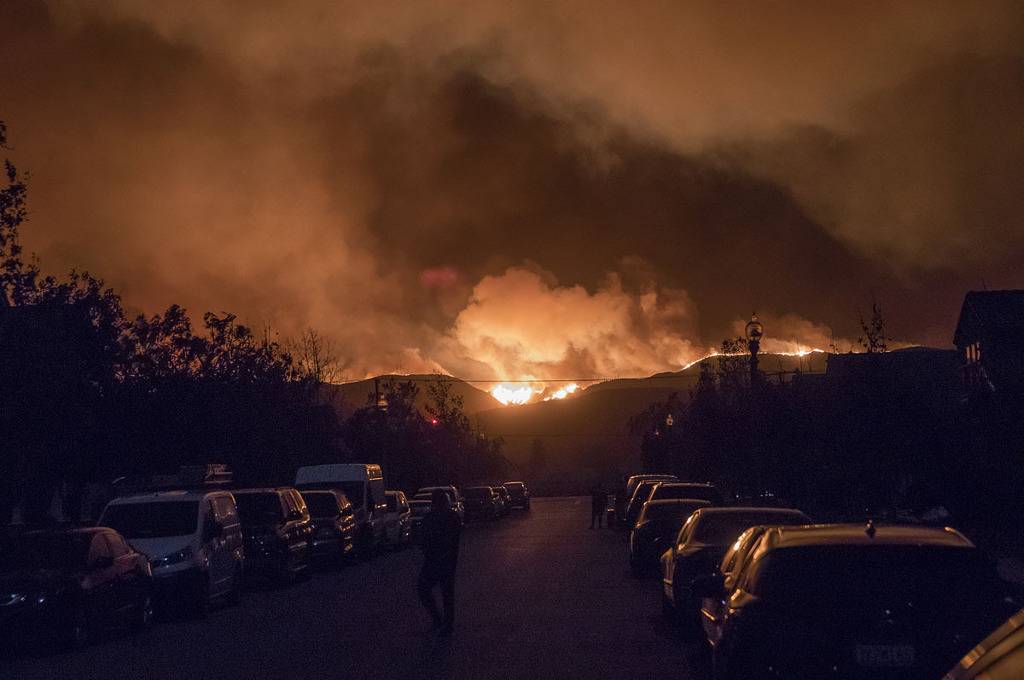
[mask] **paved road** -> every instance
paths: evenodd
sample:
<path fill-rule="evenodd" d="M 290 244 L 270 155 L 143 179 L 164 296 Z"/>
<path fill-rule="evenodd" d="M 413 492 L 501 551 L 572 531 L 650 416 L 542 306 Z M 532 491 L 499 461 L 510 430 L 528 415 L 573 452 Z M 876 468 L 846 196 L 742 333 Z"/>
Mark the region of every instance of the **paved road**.
<path fill-rule="evenodd" d="M 382 556 L 370 562 L 315 575 L 311 581 L 288 588 L 249 593 L 238 607 L 217 609 L 204 621 L 163 622 L 143 635 L 114 637 L 72 654 L 0 659 L 0 677 L 24 680 L 62 678 L 218 678 L 296 679 L 301 678 L 453 678 L 473 680 L 488 678 L 575 678 L 629 680 L 635 678 L 691 678 L 692 652 L 675 639 L 661 622 L 657 583 L 630 578 L 622 535 L 606 530 L 588 531 L 589 499 L 535 499 L 533 510 L 492 523 L 470 525 L 464 532 L 458 574 L 456 635 L 448 642 L 438 643 L 428 631 L 429 621 L 416 598 L 414 585 L 420 558 L 415 549 Z"/>

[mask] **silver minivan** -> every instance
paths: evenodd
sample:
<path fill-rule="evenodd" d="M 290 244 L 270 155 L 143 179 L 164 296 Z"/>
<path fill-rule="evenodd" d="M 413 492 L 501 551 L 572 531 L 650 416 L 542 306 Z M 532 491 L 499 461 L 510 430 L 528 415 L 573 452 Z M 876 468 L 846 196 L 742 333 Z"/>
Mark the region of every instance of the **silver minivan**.
<path fill-rule="evenodd" d="M 215 598 L 224 597 L 231 603 L 239 598 L 243 582 L 244 562 L 242 530 L 234 497 L 229 491 L 186 491 L 182 490 L 140 494 L 114 499 L 105 508 L 97 524 L 115 529 L 123 535 L 135 549 L 147 555 L 151 565 L 157 604 L 166 607 L 184 604 L 201 614 L 205 613 L 208 603 Z"/>

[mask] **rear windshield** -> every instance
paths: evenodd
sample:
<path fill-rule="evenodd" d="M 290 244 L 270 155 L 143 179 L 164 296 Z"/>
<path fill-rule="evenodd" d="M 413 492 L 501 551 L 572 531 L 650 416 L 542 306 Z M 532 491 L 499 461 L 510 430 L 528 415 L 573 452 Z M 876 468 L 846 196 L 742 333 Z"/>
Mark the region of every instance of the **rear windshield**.
<path fill-rule="evenodd" d="M 731 543 L 748 528 L 756 525 L 801 524 L 808 521 L 801 516 L 790 513 L 764 512 L 730 512 L 726 513 L 703 515 L 694 529 L 692 539 L 697 542 L 715 545 L 725 545 Z"/>
<path fill-rule="evenodd" d="M 315 517 L 319 518 L 336 516 L 339 512 L 338 502 L 337 497 L 330 493 L 307 493 L 301 494 L 305 500 L 311 517 Z"/>
<path fill-rule="evenodd" d="M 687 499 L 704 500 L 716 505 L 720 505 L 722 500 L 721 495 L 716 488 L 702 485 L 686 485 L 680 486 L 663 484 L 652 491 L 651 500 L 674 499 Z"/>
<path fill-rule="evenodd" d="M 464 490 L 464 497 L 476 499 L 485 498 L 492 498 L 492 490 L 487 487 L 473 487 Z"/>
<path fill-rule="evenodd" d="M 750 591 L 767 599 L 795 602 L 854 602 L 864 605 L 898 596 L 901 601 L 913 601 L 917 603 L 946 602 L 957 598 L 982 603 L 1001 596 L 1003 587 L 994 569 L 979 549 L 964 547 L 889 545 L 832 545 L 773 549 L 752 565 L 747 586 Z"/>
<path fill-rule="evenodd" d="M 236 494 L 236 502 L 241 520 L 243 525 L 255 525 L 276 523 L 282 521 L 284 517 L 281 501 L 277 493 L 248 493 L 246 494 Z"/>
<path fill-rule="evenodd" d="M 641 521 L 678 522 L 678 527 L 691 514 L 698 509 L 706 506 L 702 503 L 696 504 L 656 504 L 646 506 L 642 514 Z"/>
<path fill-rule="evenodd" d="M 128 539 L 140 539 L 190 535 L 196 532 L 198 523 L 199 505 L 198 501 L 163 501 L 159 502 L 148 502 L 117 504 L 108 505 L 100 521 L 101 525 L 115 529 Z"/>
<path fill-rule="evenodd" d="M 330 482 L 319 482 L 300 485 L 299 489 L 311 489 L 338 490 L 342 491 L 355 508 L 361 507 L 363 503 L 365 482 L 359 481 L 334 481 Z"/>
<path fill-rule="evenodd" d="M 72 569 L 80 569 L 85 567 L 88 552 L 92 537 L 91 533 L 71 533 L 69 534 L 52 534 L 32 536 L 24 536 L 12 542 L 10 549 L 0 550 L 0 570 Z"/>

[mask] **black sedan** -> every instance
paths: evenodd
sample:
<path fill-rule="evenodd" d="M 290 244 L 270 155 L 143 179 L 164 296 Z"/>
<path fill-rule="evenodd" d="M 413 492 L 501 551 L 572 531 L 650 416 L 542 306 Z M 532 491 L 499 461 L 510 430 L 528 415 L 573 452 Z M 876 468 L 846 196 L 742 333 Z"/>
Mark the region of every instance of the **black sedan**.
<path fill-rule="evenodd" d="M 9 642 L 44 640 L 66 647 L 80 647 L 97 631 L 126 624 L 141 629 L 150 625 L 153 612 L 151 593 L 152 581 L 150 567 L 146 556 L 134 550 L 116 531 L 106 528 L 86 528 L 29 532 L 15 539 L 0 552 L 0 639 Z"/>
<path fill-rule="evenodd" d="M 697 594 L 726 595 L 729 605 L 713 655 L 716 675 L 721 678 L 936 678 L 1021 606 L 999 577 L 990 561 L 962 535 L 949 529 L 914 526 L 877 526 L 868 525 L 829 525 L 771 528 L 765 533 L 731 593 L 721 592 L 721 582 L 703 578 L 693 584 Z"/>

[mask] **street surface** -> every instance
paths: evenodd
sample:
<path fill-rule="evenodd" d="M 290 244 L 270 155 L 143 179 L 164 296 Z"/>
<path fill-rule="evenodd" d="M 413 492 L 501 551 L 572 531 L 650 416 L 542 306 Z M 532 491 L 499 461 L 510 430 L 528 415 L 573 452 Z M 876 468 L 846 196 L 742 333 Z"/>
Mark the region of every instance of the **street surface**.
<path fill-rule="evenodd" d="M 285 588 L 250 592 L 237 607 L 217 607 L 206 620 L 158 622 L 144 635 L 110 637 L 77 653 L 0 658 L 0 678 L 36 679 L 181 678 L 249 679 L 306 678 L 453 678 L 471 680 L 490 678 L 559 678 L 614 679 L 703 677 L 690 673 L 697 654 L 674 638 L 661 619 L 657 581 L 631 578 L 622 534 L 608 530 L 588 530 L 590 498 L 535 499 L 531 513 L 516 512 L 493 523 L 471 523 L 463 532 L 457 584 L 456 633 L 450 641 L 436 641 L 414 590 L 420 559 L 417 548 L 380 556 L 369 562 L 316 573 L 310 581 Z"/>

